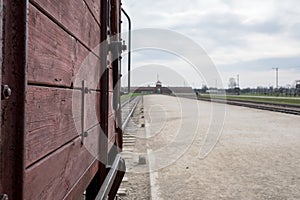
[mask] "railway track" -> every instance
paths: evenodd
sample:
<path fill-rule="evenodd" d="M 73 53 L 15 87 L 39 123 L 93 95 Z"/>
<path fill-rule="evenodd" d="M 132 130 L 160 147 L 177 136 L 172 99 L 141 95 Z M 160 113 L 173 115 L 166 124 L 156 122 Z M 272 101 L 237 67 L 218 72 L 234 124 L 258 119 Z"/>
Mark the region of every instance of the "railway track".
<path fill-rule="evenodd" d="M 140 96 L 136 97 L 135 97 L 127 101 L 122 104 L 122 129 L 124 134 L 123 135 L 123 150 L 126 151 L 132 151 L 132 150 L 135 145 L 136 141 L 136 137 L 135 135 L 136 131 L 136 127 L 134 126 L 129 125 L 127 128 L 127 126 L 130 120 L 133 116 L 134 112 L 136 109 L 139 103 L 139 101 L 143 98 Z"/>
<path fill-rule="evenodd" d="M 140 96 L 132 98 L 131 98 L 123 103 L 122 106 L 122 129 L 123 131 L 126 127 L 128 123 L 130 118 L 135 110 L 141 98 Z"/>
<path fill-rule="evenodd" d="M 130 124 L 127 128 L 127 126 L 132 116 L 137 107 L 142 97 L 138 96 L 138 97 L 131 98 L 123 103 L 121 107 L 122 107 L 122 120 L 123 140 L 123 152 L 131 152 L 133 149 L 135 145 L 136 141 L 135 130 L 131 131 Z M 119 188 L 118 192 L 117 193 L 117 197 L 123 196 L 126 195 L 127 189 L 123 187 L 124 188 Z M 129 177 L 125 176 L 122 181 L 122 183 L 127 182 L 128 182 L 128 178 Z M 131 157 L 125 154 L 122 154 L 122 158 L 127 159 Z"/>
<path fill-rule="evenodd" d="M 218 103 L 225 103 L 231 105 L 240 106 L 258 109 L 271 111 L 285 113 L 289 114 L 300 115 L 300 106 L 296 105 L 282 104 L 271 103 L 263 102 L 259 102 L 244 100 L 232 100 L 216 98 L 204 98 L 198 97 L 198 100 L 215 102 Z"/>

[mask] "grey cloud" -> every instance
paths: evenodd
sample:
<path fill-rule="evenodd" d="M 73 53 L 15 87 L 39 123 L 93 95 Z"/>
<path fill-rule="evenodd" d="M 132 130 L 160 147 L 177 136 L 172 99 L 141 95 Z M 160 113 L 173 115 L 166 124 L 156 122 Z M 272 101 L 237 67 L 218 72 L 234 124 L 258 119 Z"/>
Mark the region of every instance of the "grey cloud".
<path fill-rule="evenodd" d="M 273 0 L 260 1 L 256 0 L 214 0 L 210 1 L 204 0 L 192 0 L 184 1 L 164 0 L 160 1 L 144 0 L 127 0 L 122 3 L 132 18 L 133 29 L 146 28 L 164 28 L 174 30 L 186 35 L 204 47 L 209 53 L 214 54 L 216 49 L 220 50 L 216 53 L 232 55 L 232 49 L 235 52 L 242 52 L 237 60 L 241 60 L 241 62 L 228 65 L 221 65 L 222 69 L 247 70 L 259 70 L 271 66 L 288 67 L 295 66 L 297 62 L 300 63 L 298 59 L 291 57 L 299 52 L 297 45 L 300 40 L 300 1 L 296 0 L 287 0 L 283 1 Z M 169 57 L 163 54 L 148 54 L 146 57 L 153 59 L 160 57 L 160 59 L 169 59 Z M 247 54 L 250 49 L 253 52 L 258 52 L 257 55 L 251 57 Z M 264 42 L 264 38 L 271 39 Z M 145 56 L 138 58 L 145 59 Z M 280 46 L 275 42 L 280 42 Z M 270 52 L 270 49 L 274 49 L 274 51 Z M 290 58 L 280 58 L 290 56 Z M 250 5 L 247 11 L 248 4 Z"/>
<path fill-rule="evenodd" d="M 283 57 L 281 58 L 268 58 L 253 60 L 252 61 L 236 63 L 228 65 L 223 65 L 218 68 L 222 69 L 224 71 L 230 70 L 230 71 L 234 70 L 239 71 L 237 70 L 248 71 L 258 71 L 256 72 L 267 70 L 271 70 L 272 67 L 277 67 L 281 69 L 292 69 L 296 70 L 300 72 L 300 57 Z"/>

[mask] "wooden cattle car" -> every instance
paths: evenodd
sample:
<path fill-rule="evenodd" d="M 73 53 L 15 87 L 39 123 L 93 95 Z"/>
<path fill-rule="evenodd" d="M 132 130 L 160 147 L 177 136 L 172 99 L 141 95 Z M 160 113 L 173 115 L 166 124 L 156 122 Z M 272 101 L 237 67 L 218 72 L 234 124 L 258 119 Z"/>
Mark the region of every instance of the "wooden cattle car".
<path fill-rule="evenodd" d="M 87 193 L 85 199 L 95 199 L 108 174 L 110 168 L 122 147 L 121 114 L 119 107 L 120 101 L 119 91 L 121 38 L 117 36 L 110 38 L 120 32 L 121 0 L 0 0 L 0 26 L 1 94 L 0 179 L 0 198 L 12 200 L 25 199 L 31 200 L 50 199 L 80 199 L 83 193 Z M 91 67 L 98 67 L 101 75 L 95 87 L 87 82 L 82 88 L 75 84 L 76 75 L 85 59 L 88 55 L 93 55 L 94 61 L 87 64 Z M 84 109 L 85 104 L 78 102 L 79 112 L 74 116 L 72 106 L 74 107 L 73 97 L 74 93 L 81 94 L 85 103 L 94 102 L 88 108 L 94 108 L 97 116 L 96 121 L 89 121 L 89 111 Z M 117 175 L 109 193 L 109 199 L 113 198 L 124 174 L 119 168 L 125 165 L 120 158 L 118 162 Z M 97 156 L 91 154 L 84 144 L 83 138 L 89 139 L 90 144 L 98 151 Z M 105 45 L 99 50 L 95 50 L 101 42 Z M 77 122 L 81 127 L 82 133 L 78 134 Z"/>

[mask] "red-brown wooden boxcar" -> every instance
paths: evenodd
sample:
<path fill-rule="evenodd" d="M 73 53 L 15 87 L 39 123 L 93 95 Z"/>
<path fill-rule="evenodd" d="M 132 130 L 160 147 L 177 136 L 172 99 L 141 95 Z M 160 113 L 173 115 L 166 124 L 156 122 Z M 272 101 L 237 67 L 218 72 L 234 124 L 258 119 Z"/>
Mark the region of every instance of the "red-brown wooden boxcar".
<path fill-rule="evenodd" d="M 120 0 L 0 0 L 0 28 L 1 92 L 0 179 L 0 195 L 9 199 L 79 199 L 85 190 L 87 199 L 94 199 L 106 177 L 108 170 L 107 166 L 113 161 L 114 157 L 122 148 L 122 136 L 119 105 L 120 51 L 120 37 L 114 37 L 109 40 L 100 51 L 95 50 L 98 44 L 106 40 L 113 35 L 120 33 L 120 26 L 121 4 Z M 88 64 L 98 66 L 102 74 L 96 87 L 88 86 L 79 89 L 74 83 L 76 74 L 87 55 L 93 55 L 94 61 Z M 89 121 L 88 116 L 89 111 L 84 111 L 75 117 L 72 108 L 72 97 L 76 92 L 83 95 L 85 103 L 94 102 L 98 120 L 94 122 Z M 83 126 L 82 131 L 99 151 L 100 161 L 88 151 L 83 143 L 83 136 L 79 134 L 76 128 L 77 122 Z M 119 172 L 111 191 L 110 199 L 115 193 L 123 173 Z M 84 94 L 86 89 L 95 95 Z M 113 148 L 114 143 L 118 148 Z"/>

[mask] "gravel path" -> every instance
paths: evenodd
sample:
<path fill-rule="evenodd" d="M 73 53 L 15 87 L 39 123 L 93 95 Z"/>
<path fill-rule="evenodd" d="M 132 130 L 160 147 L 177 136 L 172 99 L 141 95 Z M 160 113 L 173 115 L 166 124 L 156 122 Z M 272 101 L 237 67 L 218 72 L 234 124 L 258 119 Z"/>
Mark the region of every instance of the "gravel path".
<path fill-rule="evenodd" d="M 145 130 L 141 126 L 144 122 L 144 118 L 141 117 L 145 115 L 141 112 L 143 109 L 143 103 L 141 100 L 136 109 L 125 130 L 124 143 L 124 148 L 122 156 L 125 160 L 127 170 L 125 176 L 125 181 L 123 181 L 120 187 L 125 193 L 119 195 L 119 200 L 130 200 L 137 199 L 135 200 L 146 199 L 144 200 L 151 199 L 150 190 L 150 184 L 149 171 L 148 164 L 139 164 L 139 156 L 142 154 L 146 154 L 147 150 L 146 145 L 145 134 Z"/>
<path fill-rule="evenodd" d="M 146 188 L 152 175 L 152 191 L 156 191 L 153 199 L 285 199 L 300 199 L 300 117 L 292 115 L 233 106 L 226 106 L 226 114 L 222 134 L 212 152 L 203 159 L 199 159 L 199 152 L 207 133 L 212 115 L 211 108 L 212 103 L 180 98 L 180 103 L 173 97 L 158 95 L 144 96 L 144 112 L 146 129 L 140 127 L 140 116 L 137 124 L 139 137 L 142 142 L 136 142 L 135 151 L 138 152 L 129 167 L 132 172 L 127 174 L 128 178 L 127 189 L 129 195 L 121 199 L 149 199 L 151 190 Z M 138 165 L 138 155 L 146 152 L 153 154 L 146 157 L 148 165 Z M 184 131 L 186 138 L 182 137 L 180 141 L 173 140 L 178 136 L 177 130 L 183 127 L 183 121 L 187 127 Z M 200 111 L 199 118 L 195 118 L 191 113 L 198 106 Z M 188 105 L 184 108 L 190 112 L 186 114 L 180 112 L 182 105 Z M 190 137 L 192 133 L 193 142 L 185 149 Z M 164 148 L 171 143 L 176 144 L 176 148 Z M 178 148 L 182 152 L 178 158 L 173 154 L 178 154 Z M 193 121 L 198 121 L 199 126 L 195 128 Z M 150 167 L 151 175 L 146 172 Z M 144 171 L 146 173 L 134 173 Z M 147 136 L 151 138 L 144 139 Z"/>

